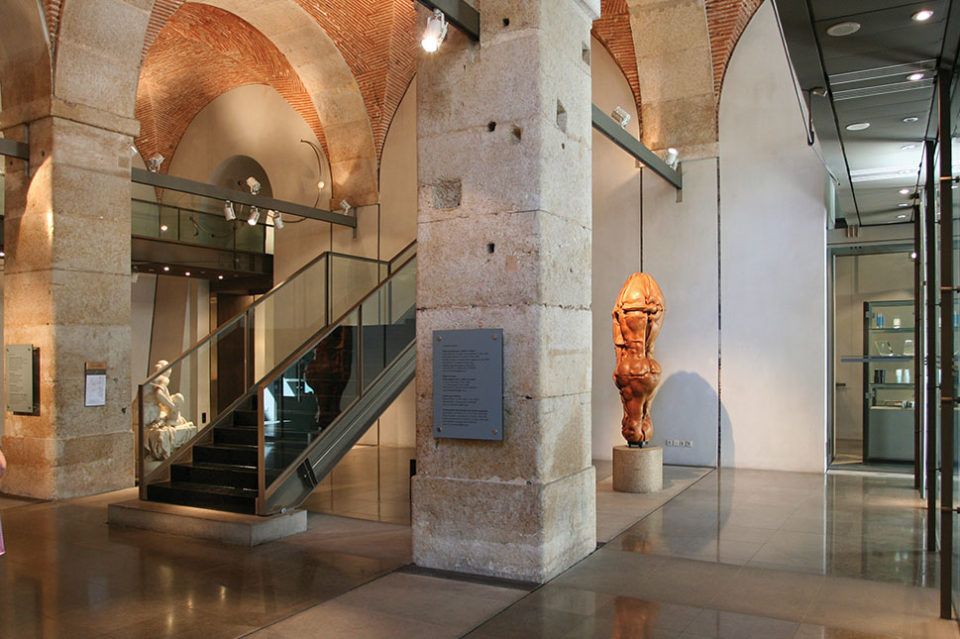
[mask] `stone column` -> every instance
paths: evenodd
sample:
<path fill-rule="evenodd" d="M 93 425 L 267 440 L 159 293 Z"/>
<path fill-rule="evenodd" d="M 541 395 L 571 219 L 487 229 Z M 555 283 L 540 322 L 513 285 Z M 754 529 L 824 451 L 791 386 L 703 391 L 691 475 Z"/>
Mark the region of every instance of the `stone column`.
<path fill-rule="evenodd" d="M 478 0 L 482 23 L 479 46 L 453 30 L 439 52 L 422 60 L 418 77 L 419 213 L 418 223 L 417 406 L 418 466 L 413 495 L 413 559 L 420 566 L 536 582 L 548 580 L 595 549 L 595 475 L 591 463 L 591 119 L 590 28 L 600 9 L 600 0 Z M 432 334 L 435 329 L 500 328 L 504 329 L 504 442 L 433 439 Z"/>
<path fill-rule="evenodd" d="M 118 132 L 63 117 L 47 115 L 16 126 L 6 122 L 5 136 L 29 142 L 31 154 L 29 173 L 23 161 L 6 158 L 4 333 L 4 344 L 32 344 L 39 349 L 39 415 L 5 415 L 3 445 L 10 469 L 2 484 L 4 492 L 46 499 L 69 498 L 133 485 L 133 446 L 130 407 L 130 157 L 131 131 Z M 84 407 L 84 362 L 105 362 L 108 376 L 105 407 Z M 136 123 L 122 120 L 127 129 Z"/>

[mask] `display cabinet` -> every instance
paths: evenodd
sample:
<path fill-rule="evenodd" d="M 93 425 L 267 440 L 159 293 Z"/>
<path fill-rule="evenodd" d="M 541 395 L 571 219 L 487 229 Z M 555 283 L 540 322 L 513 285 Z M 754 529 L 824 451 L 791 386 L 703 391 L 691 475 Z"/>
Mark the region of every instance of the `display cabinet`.
<path fill-rule="evenodd" d="M 901 301 L 872 301 L 864 303 L 863 356 L 863 457 L 866 462 L 914 462 L 915 355 L 916 333 L 913 300 Z"/>

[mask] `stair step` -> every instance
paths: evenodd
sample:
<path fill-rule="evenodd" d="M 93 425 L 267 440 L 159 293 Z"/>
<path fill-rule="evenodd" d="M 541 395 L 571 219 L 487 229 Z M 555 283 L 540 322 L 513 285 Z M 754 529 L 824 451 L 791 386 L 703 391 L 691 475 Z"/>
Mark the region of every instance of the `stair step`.
<path fill-rule="evenodd" d="M 148 485 L 147 490 L 148 499 L 152 501 L 219 510 L 250 514 L 255 514 L 257 492 L 249 490 L 229 487 L 215 486 L 185 482 L 172 481 Z"/>
<path fill-rule="evenodd" d="M 238 428 L 218 426 L 214 428 L 214 443 L 219 444 L 231 444 L 249 446 L 256 446 L 258 442 L 258 432 L 256 428 Z"/>
<path fill-rule="evenodd" d="M 193 462 L 248 466 L 257 466 L 258 458 L 258 450 L 256 446 L 247 446 L 231 444 L 217 444 L 208 445 L 196 445 L 193 449 Z"/>
<path fill-rule="evenodd" d="M 220 486 L 236 488 L 243 488 L 256 490 L 258 486 L 258 475 L 256 466 L 250 466 L 196 462 L 191 463 L 177 464 L 171 465 L 171 481 L 175 483 L 183 482 L 211 486 Z"/>
<path fill-rule="evenodd" d="M 241 409 L 234 410 L 233 415 L 233 424 L 236 426 L 250 426 L 255 427 L 257 426 L 259 417 L 257 409 Z"/>

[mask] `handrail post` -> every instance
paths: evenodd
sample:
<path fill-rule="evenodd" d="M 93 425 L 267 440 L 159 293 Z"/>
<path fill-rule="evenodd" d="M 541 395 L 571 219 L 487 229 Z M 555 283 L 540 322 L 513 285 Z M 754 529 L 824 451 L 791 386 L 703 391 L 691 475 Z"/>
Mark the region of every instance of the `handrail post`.
<path fill-rule="evenodd" d="M 135 438 L 136 454 L 136 463 L 139 499 L 146 500 L 147 496 L 147 487 L 144 474 L 144 416 L 143 412 L 144 402 L 144 389 L 143 385 L 139 385 L 137 395 L 137 434 Z"/>
<path fill-rule="evenodd" d="M 265 416 L 264 403 L 265 385 L 261 384 L 258 388 L 257 396 L 258 402 L 257 410 L 258 412 L 258 497 L 256 503 L 256 512 L 259 516 L 265 514 L 266 510 L 265 453 Z"/>

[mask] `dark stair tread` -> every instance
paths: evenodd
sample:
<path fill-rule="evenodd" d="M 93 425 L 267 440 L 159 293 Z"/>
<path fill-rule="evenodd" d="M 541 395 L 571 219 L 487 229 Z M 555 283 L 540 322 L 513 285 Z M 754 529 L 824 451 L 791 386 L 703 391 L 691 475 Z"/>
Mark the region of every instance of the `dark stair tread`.
<path fill-rule="evenodd" d="M 161 502 L 217 510 L 250 514 L 255 514 L 257 490 L 200 484 L 195 484 L 191 482 L 171 481 L 151 485 L 147 487 L 148 500 Z"/>
<path fill-rule="evenodd" d="M 254 474 L 258 471 L 256 466 L 236 464 L 230 464 L 214 462 L 200 462 L 194 461 L 175 464 L 171 465 L 174 467 L 183 467 L 197 469 L 216 471 L 241 472 Z"/>
<path fill-rule="evenodd" d="M 169 488 L 186 492 L 196 492 L 254 499 L 257 495 L 257 490 L 228 486 L 212 485 L 192 482 L 180 481 L 169 481 L 150 485 L 150 488 L 159 487 Z"/>

